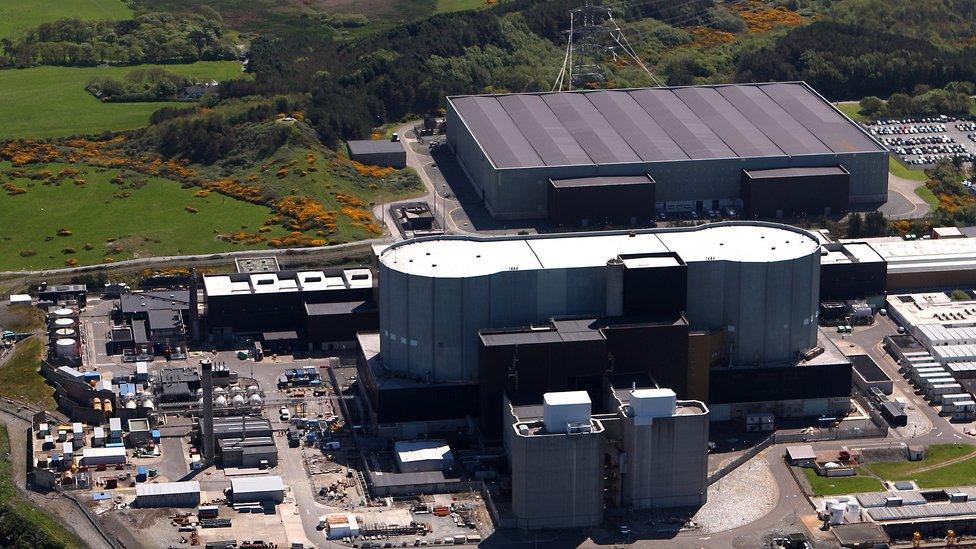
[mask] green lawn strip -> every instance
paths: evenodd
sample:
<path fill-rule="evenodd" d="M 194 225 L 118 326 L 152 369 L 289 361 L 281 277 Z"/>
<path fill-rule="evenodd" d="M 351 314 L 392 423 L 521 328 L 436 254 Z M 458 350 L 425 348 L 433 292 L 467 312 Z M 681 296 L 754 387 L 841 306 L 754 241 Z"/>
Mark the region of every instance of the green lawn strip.
<path fill-rule="evenodd" d="M 921 488 L 929 488 L 976 485 L 976 458 L 971 458 L 966 460 L 928 471 L 921 472 L 914 475 L 913 478 Z"/>
<path fill-rule="evenodd" d="M 858 102 L 840 102 L 833 105 L 854 121 L 863 123 L 868 121 L 867 117 L 861 114 L 860 107 Z"/>
<path fill-rule="evenodd" d="M 45 66 L 26 69 L 0 70 L 0 135 L 0 140 L 21 137 L 52 137 L 126 130 L 145 126 L 153 112 L 165 106 L 188 106 L 182 102 L 116 103 L 102 103 L 83 88 L 96 76 L 105 76 L 120 79 L 133 70 L 156 67 L 187 76 L 195 80 L 226 80 L 241 76 L 241 65 L 235 61 L 202 61 L 197 63 L 166 65 L 141 65 L 122 67 L 63 67 Z"/>
<path fill-rule="evenodd" d="M 488 5 L 485 0 L 437 0 L 435 11 L 434 14 L 468 10 L 479 9 L 487 7 Z"/>
<path fill-rule="evenodd" d="M 10 542 L 10 547 L 62 547 L 67 548 L 84 547 L 83 543 L 58 520 L 36 508 L 23 498 L 14 485 L 12 470 L 14 465 L 8 457 L 10 453 L 8 434 L 4 424 L 0 422 L 0 455 L 5 459 L 0 459 L 0 514 L 0 531 L 4 532 L 6 542 Z"/>
<path fill-rule="evenodd" d="M 877 491 L 884 489 L 881 483 L 878 479 L 869 476 L 863 468 L 857 467 L 855 476 L 845 477 L 826 477 L 818 475 L 813 468 L 802 468 L 815 496 L 825 496 Z"/>
<path fill-rule="evenodd" d="M 173 180 L 127 172 L 126 181 L 144 180 L 144 185 L 128 189 L 111 182 L 120 170 L 105 170 L 81 165 L 51 164 L 15 168 L 24 171 L 46 169 L 54 173 L 68 167 L 83 170 L 76 178 L 85 180 L 85 185 L 76 185 L 71 177 L 57 185 L 48 185 L 29 179 L 0 177 L 4 181 L 25 189 L 27 193 L 15 195 L 0 192 L 0 270 L 13 270 L 63 267 L 70 257 L 82 265 L 102 263 L 106 256 L 119 260 L 140 256 L 210 253 L 243 249 L 267 248 L 267 242 L 252 245 L 232 243 L 216 239 L 217 235 L 241 231 L 254 234 L 273 213 L 268 207 L 249 203 L 215 193 L 205 197 L 193 196 L 199 189 L 185 188 Z M 269 232 L 260 233 L 269 240 L 286 235 L 287 231 L 276 223 Z M 0 174 L 13 169 L 9 163 L 0 162 Z M 56 236 L 60 228 L 71 230 L 71 236 Z M 187 212 L 186 207 L 197 209 L 197 213 Z M 121 246 L 122 252 L 115 252 L 114 246 Z"/>
<path fill-rule="evenodd" d="M 976 446 L 961 444 L 943 444 L 939 445 L 933 445 L 928 448 L 924 459 L 919 461 L 900 461 L 871 463 L 866 465 L 875 475 L 888 480 L 912 480 L 921 477 L 931 480 L 942 478 L 945 474 L 939 472 L 953 468 L 950 473 L 957 472 L 957 466 L 965 464 L 974 469 L 971 477 L 976 477 L 976 462 L 972 459 L 944 467 L 939 467 L 930 471 L 918 472 L 920 470 L 937 466 L 942 463 L 974 454 Z"/>
<path fill-rule="evenodd" d="M 43 348 L 41 340 L 35 336 L 17 343 L 12 354 L 0 366 L 0 395 L 38 405 L 46 409 L 53 410 L 57 406 L 53 398 L 54 389 L 47 384 L 39 372 L 41 355 Z"/>
<path fill-rule="evenodd" d="M 123 20 L 131 17 L 134 12 L 121 0 L 1 0 L 0 5 L 0 38 L 9 38 L 27 29 L 63 18 L 77 18 L 87 20 Z"/>
<path fill-rule="evenodd" d="M 889 172 L 899 177 L 922 182 L 928 181 L 929 178 L 923 170 L 914 170 L 907 167 L 894 157 L 889 154 Z"/>
<path fill-rule="evenodd" d="M 925 185 L 921 185 L 915 188 L 914 192 L 920 197 L 934 209 L 939 206 L 939 200 L 931 190 Z"/>

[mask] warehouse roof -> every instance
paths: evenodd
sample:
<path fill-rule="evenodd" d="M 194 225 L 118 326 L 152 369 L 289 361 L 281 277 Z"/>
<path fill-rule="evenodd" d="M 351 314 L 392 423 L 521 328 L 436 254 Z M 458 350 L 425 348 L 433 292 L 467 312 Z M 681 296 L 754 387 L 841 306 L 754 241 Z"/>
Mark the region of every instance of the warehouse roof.
<path fill-rule="evenodd" d="M 284 491 L 284 485 L 281 476 L 266 476 L 262 477 L 251 477 L 231 478 L 232 488 L 232 492 L 236 495 L 259 492 L 280 491 Z"/>
<path fill-rule="evenodd" d="M 877 253 L 888 262 L 888 273 L 962 270 L 971 270 L 976 268 L 976 238 L 960 238 L 917 240 L 910 241 L 897 239 L 870 239 L 866 240 Z"/>
<path fill-rule="evenodd" d="M 347 146 L 351 155 L 370 154 L 406 153 L 401 142 L 382 139 L 374 140 L 352 140 L 347 142 Z"/>
<path fill-rule="evenodd" d="M 184 482 L 146 483 L 137 484 L 136 489 L 136 496 L 149 496 L 175 494 L 200 493 L 200 485 L 199 481 L 186 481 Z"/>
<path fill-rule="evenodd" d="M 884 151 L 882 146 L 803 82 L 609 90 L 448 97 L 450 104 L 496 168 L 509 168 L 651 162 L 695 159 L 752 157 Z"/>
<path fill-rule="evenodd" d="M 445 236 L 415 239 L 390 245 L 380 253 L 380 261 L 389 268 L 409 274 L 446 278 L 472 277 L 513 270 L 531 270 L 606 266 L 607 261 L 622 255 L 672 252 L 686 263 L 701 261 L 766 262 L 790 260 L 816 253 L 819 247 L 818 240 L 808 232 L 784 225 L 756 222 L 725 222 L 687 228 L 628 231 L 499 237 Z"/>

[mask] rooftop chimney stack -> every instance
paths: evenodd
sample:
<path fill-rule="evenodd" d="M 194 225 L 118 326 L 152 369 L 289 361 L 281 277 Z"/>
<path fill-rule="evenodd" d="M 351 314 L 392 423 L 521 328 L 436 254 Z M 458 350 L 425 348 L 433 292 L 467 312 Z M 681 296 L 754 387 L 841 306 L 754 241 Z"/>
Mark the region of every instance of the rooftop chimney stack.
<path fill-rule="evenodd" d="M 204 464 L 209 465 L 213 463 L 215 451 L 214 446 L 214 429 L 213 422 L 214 418 L 213 405 L 213 379 L 212 374 L 213 364 L 211 360 L 207 359 L 200 360 L 203 394 L 202 415 L 200 419 L 200 424 Z"/>

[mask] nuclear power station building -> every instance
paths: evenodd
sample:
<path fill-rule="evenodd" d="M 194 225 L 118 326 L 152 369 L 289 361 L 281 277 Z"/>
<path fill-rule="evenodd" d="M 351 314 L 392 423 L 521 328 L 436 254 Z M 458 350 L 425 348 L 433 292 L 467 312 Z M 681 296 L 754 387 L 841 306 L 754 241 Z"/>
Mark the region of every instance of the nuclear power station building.
<path fill-rule="evenodd" d="M 692 228 L 502 237 L 440 236 L 396 243 L 379 251 L 379 333 L 358 334 L 363 351 L 360 378 L 369 398 L 375 423 L 397 423 L 469 416 L 479 418 L 486 433 L 498 435 L 507 428 L 498 412 L 504 395 L 540 395 L 546 392 L 584 390 L 598 403 L 609 381 L 629 375 L 641 386 L 656 385 L 673 389 L 680 398 L 707 402 L 714 420 L 729 420 L 752 412 L 771 411 L 784 418 L 849 410 L 851 364 L 817 329 L 821 247 L 815 235 L 793 227 L 761 222 L 727 222 Z M 439 394 L 450 395 L 436 418 L 408 403 Z"/>
<path fill-rule="evenodd" d="M 883 203 L 887 196 L 887 149 L 802 82 L 465 96 L 447 98 L 447 138 L 458 160 L 491 215 L 499 219 L 545 219 L 560 225 L 598 225 L 606 222 L 634 224 L 653 217 L 656 212 L 690 212 L 735 207 L 753 218 L 841 213 L 854 203 Z"/>

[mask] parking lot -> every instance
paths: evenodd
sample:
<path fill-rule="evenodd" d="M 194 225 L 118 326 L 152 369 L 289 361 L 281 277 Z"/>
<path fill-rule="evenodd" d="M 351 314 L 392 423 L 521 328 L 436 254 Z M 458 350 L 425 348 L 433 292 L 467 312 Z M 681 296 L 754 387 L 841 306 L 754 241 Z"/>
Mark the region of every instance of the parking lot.
<path fill-rule="evenodd" d="M 936 117 L 911 118 L 891 120 L 880 120 L 865 125 L 867 130 L 876 138 L 884 144 L 908 166 L 922 168 L 931 166 L 940 160 L 959 157 L 970 163 L 976 156 L 976 122 L 956 119 L 945 115 Z"/>

